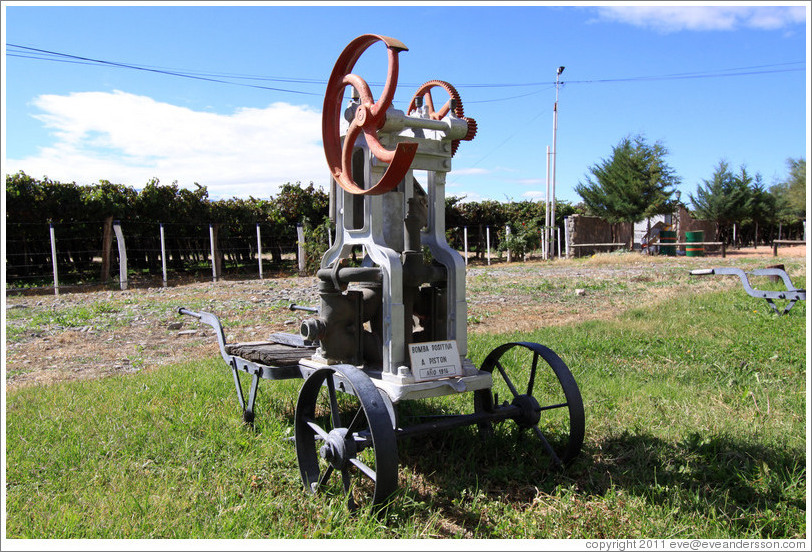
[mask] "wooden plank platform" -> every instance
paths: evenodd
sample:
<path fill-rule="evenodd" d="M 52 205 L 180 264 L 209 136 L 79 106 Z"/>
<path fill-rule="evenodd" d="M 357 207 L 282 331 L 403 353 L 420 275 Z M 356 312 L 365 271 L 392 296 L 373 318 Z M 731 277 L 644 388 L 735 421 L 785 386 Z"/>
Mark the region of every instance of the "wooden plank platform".
<path fill-rule="evenodd" d="M 226 344 L 225 348 L 227 353 L 263 365 L 280 367 L 297 365 L 302 358 L 309 358 L 315 350 L 315 347 L 297 347 L 269 341 L 259 341 L 255 342 L 247 342 Z"/>

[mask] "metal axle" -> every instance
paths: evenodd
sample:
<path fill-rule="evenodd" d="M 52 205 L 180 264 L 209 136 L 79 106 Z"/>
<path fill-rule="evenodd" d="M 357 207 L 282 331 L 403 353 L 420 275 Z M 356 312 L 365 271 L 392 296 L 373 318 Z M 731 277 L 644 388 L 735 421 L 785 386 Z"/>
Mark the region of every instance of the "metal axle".
<path fill-rule="evenodd" d="M 480 412 L 463 415 L 453 415 L 438 421 L 426 422 L 403 428 L 396 428 L 396 437 L 399 439 L 426 435 L 432 433 L 454 429 L 470 425 L 488 422 L 500 422 L 508 419 L 521 418 L 523 415 L 523 410 L 520 406 L 512 405 L 504 405 L 491 412 Z"/>

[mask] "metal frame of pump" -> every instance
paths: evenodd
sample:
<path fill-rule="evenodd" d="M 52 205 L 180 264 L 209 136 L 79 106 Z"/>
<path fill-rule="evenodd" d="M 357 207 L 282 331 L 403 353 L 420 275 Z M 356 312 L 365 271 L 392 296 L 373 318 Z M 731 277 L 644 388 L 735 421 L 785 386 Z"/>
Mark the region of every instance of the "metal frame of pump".
<path fill-rule="evenodd" d="M 324 119 L 337 115 L 336 104 L 348 85 L 354 91 L 342 114 L 348 125 L 339 134 L 337 125 L 325 123 L 325 149 L 329 163 L 339 150 L 341 170 L 333 169 L 331 214 L 336 225 L 336 238 L 331 248 L 324 254 L 318 274 L 321 303 L 320 316 L 303 322 L 301 332 L 306 341 L 320 344 L 314 359 L 328 364 L 347 363 L 363 367 L 366 372 L 377 376 L 393 401 L 484 388 L 490 384 L 490 375 L 479 371 L 467 358 L 467 311 L 464 260 L 447 243 L 445 236 L 445 182 L 459 141 L 473 139 L 477 123 L 462 116 L 461 101 L 454 87 L 442 81 L 429 81 L 414 95 L 407 114 L 390 106 L 397 76 L 397 53 L 406 48 L 400 42 L 376 35 L 364 35 L 349 45 L 333 70 L 325 99 Z M 407 347 L 412 342 L 455 341 L 463 369 L 462 378 L 456 381 L 417 382 L 411 369 Z M 390 68 L 382 101 L 389 94 L 389 104 L 379 108 L 378 121 L 369 121 L 375 105 L 362 78 L 348 73 L 362 51 L 380 39 L 388 45 Z M 442 86 L 450 97 L 441 110 L 435 112 L 431 89 Z M 355 246 L 362 246 L 364 257 L 360 267 L 346 266 Z M 425 189 L 417 182 L 420 172 L 425 173 Z M 397 156 L 407 150 L 408 164 Z"/>

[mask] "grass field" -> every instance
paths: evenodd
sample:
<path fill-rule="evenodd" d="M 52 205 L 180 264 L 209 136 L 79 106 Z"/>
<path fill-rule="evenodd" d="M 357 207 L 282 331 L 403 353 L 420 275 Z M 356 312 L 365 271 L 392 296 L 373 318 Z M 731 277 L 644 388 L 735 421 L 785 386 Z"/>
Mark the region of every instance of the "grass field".
<path fill-rule="evenodd" d="M 262 382 L 254 427 L 243 425 L 229 372 L 220 358 L 176 365 L 133 375 L 9 390 L 6 405 L 7 470 L 7 538 L 455 538 L 806 538 L 806 312 L 804 301 L 780 318 L 740 289 L 682 294 L 659 306 L 631 308 L 609 318 L 542 328 L 527 334 L 470 334 L 469 356 L 478 366 L 491 349 L 509 340 L 537 341 L 555 350 L 569 366 L 579 384 L 586 410 L 586 437 L 582 455 L 563 472 L 550 471 L 543 451 L 535 439 L 518 439 L 515 423 L 502 424 L 493 436 L 481 440 L 475 427 L 399 442 L 400 476 L 398 498 L 383 520 L 365 509 L 350 515 L 340 492 L 308 495 L 301 488 L 294 446 L 289 442 L 299 381 Z M 472 412 L 472 397 L 465 395 L 404 404 L 402 409 Z"/>

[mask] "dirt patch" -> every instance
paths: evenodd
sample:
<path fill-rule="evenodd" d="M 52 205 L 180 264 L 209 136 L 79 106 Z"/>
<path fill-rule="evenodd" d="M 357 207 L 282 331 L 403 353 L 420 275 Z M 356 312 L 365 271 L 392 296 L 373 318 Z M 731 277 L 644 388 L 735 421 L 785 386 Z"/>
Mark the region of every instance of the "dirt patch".
<path fill-rule="evenodd" d="M 227 342 L 260 340 L 277 331 L 296 333 L 307 313 L 289 311 L 288 304 L 319 305 L 315 277 L 282 277 L 260 280 L 201 282 L 173 287 L 30 296 L 6 296 L 5 367 L 7 388 L 110 376 L 159 369 L 164 365 L 216 357 L 220 353 L 211 327 L 177 314 L 177 307 L 213 312 L 223 321 Z M 467 274 L 468 326 L 471 333 L 505 333 L 614 317 L 628 308 L 664 302 L 677 295 L 713 289 L 741 287 L 736 279 L 708 277 L 700 281 L 688 274 L 691 269 L 735 265 L 747 270 L 782 263 L 798 287 L 805 287 L 805 246 L 779 248 L 779 257 L 774 258 L 770 247 L 729 251 L 727 258 L 648 257 L 635 253 L 598 255 L 583 259 L 513 263 L 495 262 L 491 266 L 470 265 Z"/>

